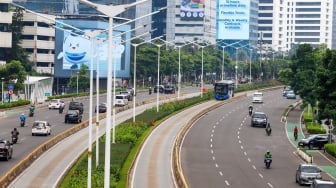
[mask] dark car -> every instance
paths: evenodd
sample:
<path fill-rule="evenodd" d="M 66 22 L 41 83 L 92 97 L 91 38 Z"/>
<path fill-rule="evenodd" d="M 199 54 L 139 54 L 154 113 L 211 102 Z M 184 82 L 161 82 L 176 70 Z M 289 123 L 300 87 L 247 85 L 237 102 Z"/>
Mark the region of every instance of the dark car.
<path fill-rule="evenodd" d="M 105 113 L 107 110 L 107 104 L 105 103 L 100 103 L 98 106 L 98 112 L 101 113 Z M 95 107 L 95 112 L 97 112 L 97 107 Z"/>
<path fill-rule="evenodd" d="M 251 117 L 251 125 L 252 127 L 257 126 L 262 127 L 266 127 L 268 119 L 267 115 L 263 112 L 254 112 Z"/>
<path fill-rule="evenodd" d="M 170 85 L 166 85 L 165 87 L 164 85 L 164 93 L 167 94 L 175 94 L 175 87 Z"/>
<path fill-rule="evenodd" d="M 296 182 L 297 183 L 301 185 L 306 184 L 312 184 L 315 179 L 322 179 L 321 172 L 321 171 L 316 165 L 310 164 L 300 164 L 297 169 L 296 172 L 295 178 Z"/>
<path fill-rule="evenodd" d="M 80 123 L 82 120 L 82 114 L 78 111 L 80 110 L 68 110 L 66 114 L 65 115 L 65 123 Z"/>
<path fill-rule="evenodd" d="M 313 134 L 315 135 L 310 135 L 307 137 L 303 139 L 302 139 L 298 142 L 298 146 L 304 147 L 308 147 L 310 149 L 314 148 L 318 148 L 320 149 L 324 148 L 324 145 L 328 143 L 330 138 L 328 134 Z M 332 137 L 331 140 L 333 140 Z"/>
<path fill-rule="evenodd" d="M 12 158 L 13 151 L 13 147 L 12 142 L 11 144 L 8 140 L 2 139 L 0 139 L 0 158 L 5 159 L 7 161 L 11 158 Z"/>
<path fill-rule="evenodd" d="M 157 92 L 159 89 L 159 93 L 164 93 L 165 87 L 162 85 L 158 85 L 160 86 L 155 86 L 154 89 L 154 93 L 158 93 Z"/>
<path fill-rule="evenodd" d="M 82 103 L 80 102 L 71 101 L 69 105 L 69 110 L 79 110 L 80 114 L 83 114 L 84 108 Z"/>

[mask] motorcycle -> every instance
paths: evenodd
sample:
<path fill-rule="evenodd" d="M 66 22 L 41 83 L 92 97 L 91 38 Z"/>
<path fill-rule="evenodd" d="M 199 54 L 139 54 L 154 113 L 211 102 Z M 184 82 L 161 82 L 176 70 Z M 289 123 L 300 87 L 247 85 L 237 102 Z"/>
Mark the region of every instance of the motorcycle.
<path fill-rule="evenodd" d="M 264 162 L 265 162 L 265 165 L 267 169 L 269 169 L 272 162 L 272 159 L 270 158 L 266 158 Z"/>
<path fill-rule="evenodd" d="M 25 126 L 25 121 L 23 119 L 20 123 L 20 126 L 23 127 Z"/>
<path fill-rule="evenodd" d="M 12 143 L 15 144 L 17 143 L 18 137 L 17 135 L 12 135 Z"/>
<path fill-rule="evenodd" d="M 252 109 L 250 107 L 249 112 L 249 116 L 253 115 L 252 114 Z"/>
<path fill-rule="evenodd" d="M 33 117 L 34 115 L 34 111 L 31 110 L 29 113 L 29 117 Z"/>
<path fill-rule="evenodd" d="M 268 137 L 269 136 L 271 135 L 271 127 L 267 127 L 265 130 Z"/>
<path fill-rule="evenodd" d="M 64 107 L 60 107 L 59 110 L 59 114 L 62 114 L 63 112 Z"/>
<path fill-rule="evenodd" d="M 149 95 L 153 94 L 152 93 L 152 89 L 150 87 L 149 91 Z"/>

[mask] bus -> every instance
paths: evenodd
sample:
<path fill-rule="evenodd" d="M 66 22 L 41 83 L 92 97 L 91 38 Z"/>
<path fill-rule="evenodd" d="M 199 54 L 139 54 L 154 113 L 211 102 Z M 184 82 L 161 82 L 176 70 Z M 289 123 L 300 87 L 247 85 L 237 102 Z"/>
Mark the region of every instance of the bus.
<path fill-rule="evenodd" d="M 223 80 L 216 82 L 214 85 L 214 98 L 217 100 L 224 100 L 229 99 L 230 95 L 230 91 L 233 92 L 234 84 L 235 83 L 231 80 Z"/>

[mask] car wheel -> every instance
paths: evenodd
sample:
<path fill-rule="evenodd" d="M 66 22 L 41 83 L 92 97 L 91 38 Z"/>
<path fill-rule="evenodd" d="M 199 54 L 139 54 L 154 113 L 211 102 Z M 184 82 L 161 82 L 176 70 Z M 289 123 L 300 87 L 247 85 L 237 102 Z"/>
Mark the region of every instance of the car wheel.
<path fill-rule="evenodd" d="M 69 120 L 65 119 L 65 123 L 68 123 L 68 121 Z"/>
<path fill-rule="evenodd" d="M 34 133 L 32 133 L 32 136 L 34 136 Z"/>

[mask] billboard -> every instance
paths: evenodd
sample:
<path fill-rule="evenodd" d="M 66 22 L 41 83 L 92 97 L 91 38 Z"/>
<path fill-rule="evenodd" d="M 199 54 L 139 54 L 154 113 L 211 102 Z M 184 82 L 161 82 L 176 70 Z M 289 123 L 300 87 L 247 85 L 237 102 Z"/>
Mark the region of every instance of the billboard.
<path fill-rule="evenodd" d="M 68 19 L 70 20 L 59 20 L 56 24 L 55 47 L 55 77 L 71 77 L 72 75 L 77 73 L 82 65 L 86 65 L 89 69 L 95 71 L 99 70 L 99 76 L 102 78 L 106 78 L 108 74 L 107 70 L 108 64 L 108 35 L 107 33 L 108 23 L 100 21 L 88 20 Z M 130 37 L 130 33 L 120 34 L 131 29 L 130 26 L 124 25 L 114 29 L 112 43 L 112 56 L 113 70 L 115 67 L 116 73 L 116 77 L 130 77 L 130 43 L 126 42 Z M 98 35 L 92 39 L 88 38 L 88 33 L 94 31 Z M 66 25 L 72 25 L 75 28 L 70 28 Z M 91 68 L 91 60 L 93 60 L 93 65 Z"/>
<path fill-rule="evenodd" d="M 204 18 L 204 0 L 181 0 L 180 13 L 180 19 L 183 20 L 203 20 Z"/>
<path fill-rule="evenodd" d="M 250 8 L 250 0 L 217 0 L 217 6 L 216 13 L 217 17 L 216 24 L 216 38 L 219 39 L 241 40 L 245 40 L 249 39 L 249 30 Z"/>

